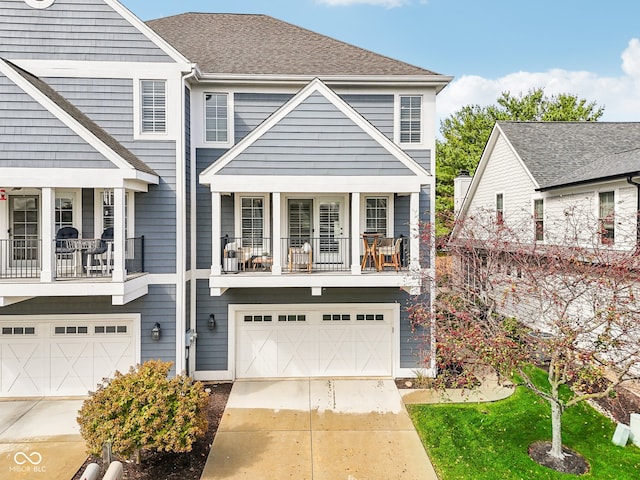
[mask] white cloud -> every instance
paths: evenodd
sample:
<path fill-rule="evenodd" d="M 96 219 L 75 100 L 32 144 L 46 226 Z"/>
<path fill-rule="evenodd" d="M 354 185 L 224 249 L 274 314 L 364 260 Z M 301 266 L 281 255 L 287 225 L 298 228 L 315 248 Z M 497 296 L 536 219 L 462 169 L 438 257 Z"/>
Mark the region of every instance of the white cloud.
<path fill-rule="evenodd" d="M 406 5 L 410 3 L 410 0 L 316 0 L 318 3 L 323 4 L 330 6 L 340 6 L 363 5 L 384 6 L 382 7 L 391 8 L 400 7 Z"/>
<path fill-rule="evenodd" d="M 640 121 L 640 40 L 633 38 L 622 54 L 621 75 L 616 77 L 604 77 L 592 72 L 555 69 L 544 72 L 521 72 L 513 73 L 497 79 L 489 79 L 478 76 L 464 76 L 453 81 L 438 97 L 437 105 L 438 111 L 438 129 L 441 121 L 465 105 L 476 104 L 483 106 L 494 104 L 502 92 L 509 91 L 513 95 L 526 93 L 532 89 L 542 87 L 548 96 L 564 93 L 574 94 L 589 101 L 595 101 L 597 105 L 606 107 L 601 121 Z"/>

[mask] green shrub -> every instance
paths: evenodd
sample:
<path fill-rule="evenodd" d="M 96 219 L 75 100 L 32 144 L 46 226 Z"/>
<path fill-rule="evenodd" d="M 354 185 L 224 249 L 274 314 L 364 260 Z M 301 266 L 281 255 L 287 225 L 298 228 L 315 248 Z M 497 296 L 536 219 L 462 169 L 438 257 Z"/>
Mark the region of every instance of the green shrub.
<path fill-rule="evenodd" d="M 139 464 L 141 449 L 177 452 L 190 451 L 195 440 L 205 434 L 207 427 L 206 409 L 208 396 L 200 382 L 194 382 L 184 375 L 167 378 L 172 363 L 153 360 L 131 368 L 127 374 L 116 373 L 112 379 L 106 379 L 82 406 L 77 419 L 80 426 L 80 432 L 86 443 L 89 454 L 100 455 L 104 444 L 109 442 L 115 455 L 130 458 L 135 454 Z"/>

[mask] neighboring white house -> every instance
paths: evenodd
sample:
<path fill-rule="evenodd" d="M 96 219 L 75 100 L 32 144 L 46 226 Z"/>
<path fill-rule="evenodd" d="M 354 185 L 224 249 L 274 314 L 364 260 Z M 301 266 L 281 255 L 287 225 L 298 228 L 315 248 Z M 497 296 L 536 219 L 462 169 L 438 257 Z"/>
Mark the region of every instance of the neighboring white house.
<path fill-rule="evenodd" d="M 495 212 L 495 220 L 521 229 L 528 235 L 531 242 L 552 243 L 561 241 L 556 236 L 565 232 L 569 222 L 574 222 L 578 240 L 583 244 L 595 241 L 613 248 L 628 249 L 636 248 L 637 244 L 640 179 L 640 123 L 576 122 L 497 122 L 492 132 L 458 214 L 458 218 L 463 218 L 481 210 Z"/>
<path fill-rule="evenodd" d="M 627 256 L 637 251 L 639 228 L 638 214 L 640 195 L 640 123 L 562 122 L 498 122 L 492 132 L 457 216 L 459 224 L 452 235 L 458 244 L 471 237 L 475 239 L 473 255 L 458 254 L 456 271 L 486 299 L 490 298 L 502 315 L 513 316 L 533 327 L 549 331 L 562 305 L 582 318 L 592 318 L 606 297 L 604 284 L 587 278 L 582 282 L 569 271 L 550 270 L 547 278 L 545 271 L 530 274 L 525 281 L 517 249 L 544 265 L 558 255 L 569 255 L 578 251 L 591 262 L 603 264 L 617 252 Z M 494 262 L 488 267 L 483 255 L 474 253 L 484 249 Z M 561 285 L 573 283 L 582 286 L 562 290 Z M 561 299 L 555 305 L 551 295 L 557 293 Z M 460 179 L 468 184 L 468 176 Z"/>
<path fill-rule="evenodd" d="M 431 347 L 429 329 L 415 334 L 404 307 L 411 292 L 432 287 L 420 284 L 421 270 L 433 271 L 433 252 L 421 252 L 417 232 L 419 223 L 434 220 L 436 96 L 452 78 L 382 56 L 264 15 L 186 14 L 142 22 L 116 0 L 3 0 L 0 4 L 0 316 L 0 396 L 83 395 L 105 376 L 151 358 L 174 362 L 174 372 L 185 371 L 204 380 L 266 377 L 325 376 L 410 376 Z"/>

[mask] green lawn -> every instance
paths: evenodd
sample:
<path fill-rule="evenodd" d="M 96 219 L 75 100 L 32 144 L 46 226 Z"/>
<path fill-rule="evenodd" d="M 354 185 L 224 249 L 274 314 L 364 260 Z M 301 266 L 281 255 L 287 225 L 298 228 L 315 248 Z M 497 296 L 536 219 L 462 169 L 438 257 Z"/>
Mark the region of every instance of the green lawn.
<path fill-rule="evenodd" d="M 588 474 L 579 476 L 563 474 L 541 466 L 530 459 L 527 453 L 528 445 L 539 440 L 551 440 L 550 408 L 524 387 L 518 387 L 515 393 L 507 399 L 493 403 L 414 405 L 408 407 L 414 423 L 441 480 L 553 479 L 636 480 L 640 478 L 640 449 L 630 444 L 625 448 L 615 446 L 610 442 L 616 425 L 585 403 L 569 408 L 563 416 L 563 444 L 587 457 L 591 468 Z"/>

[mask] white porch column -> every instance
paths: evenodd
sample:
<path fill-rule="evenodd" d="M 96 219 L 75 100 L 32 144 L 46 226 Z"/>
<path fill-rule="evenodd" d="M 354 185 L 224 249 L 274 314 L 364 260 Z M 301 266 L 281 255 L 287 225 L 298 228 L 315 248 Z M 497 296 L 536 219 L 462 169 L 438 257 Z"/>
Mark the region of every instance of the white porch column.
<path fill-rule="evenodd" d="M 222 247 L 221 240 L 221 194 L 218 192 L 212 192 L 211 194 L 212 212 L 212 255 L 211 276 L 218 276 L 222 274 L 222 262 L 221 251 Z"/>
<path fill-rule="evenodd" d="M 351 266 L 351 272 L 353 275 L 357 275 L 361 274 L 360 251 L 361 244 L 360 231 L 360 210 L 361 196 L 360 192 L 353 192 L 351 195 Z"/>
<path fill-rule="evenodd" d="M 124 282 L 126 277 L 125 260 L 126 239 L 125 236 L 125 199 L 126 191 L 124 187 L 114 188 L 114 228 L 113 249 L 112 253 L 113 259 L 112 281 L 116 282 Z"/>
<path fill-rule="evenodd" d="M 271 232 L 272 242 L 271 248 L 272 250 L 272 275 L 282 275 L 282 245 L 281 238 L 282 230 L 281 226 L 282 222 L 281 215 L 281 192 L 274 192 L 272 195 L 272 205 L 273 231 Z"/>
<path fill-rule="evenodd" d="M 410 197 L 410 235 L 409 239 L 410 253 L 410 270 L 417 273 L 420 269 L 420 215 L 419 198 L 420 194 L 417 192 L 413 192 Z"/>
<path fill-rule="evenodd" d="M 42 207 L 41 220 L 41 240 L 42 244 L 41 249 L 41 282 L 52 282 L 56 275 L 56 259 L 54 242 L 55 236 L 55 189 L 47 187 L 42 189 L 41 196 Z"/>

